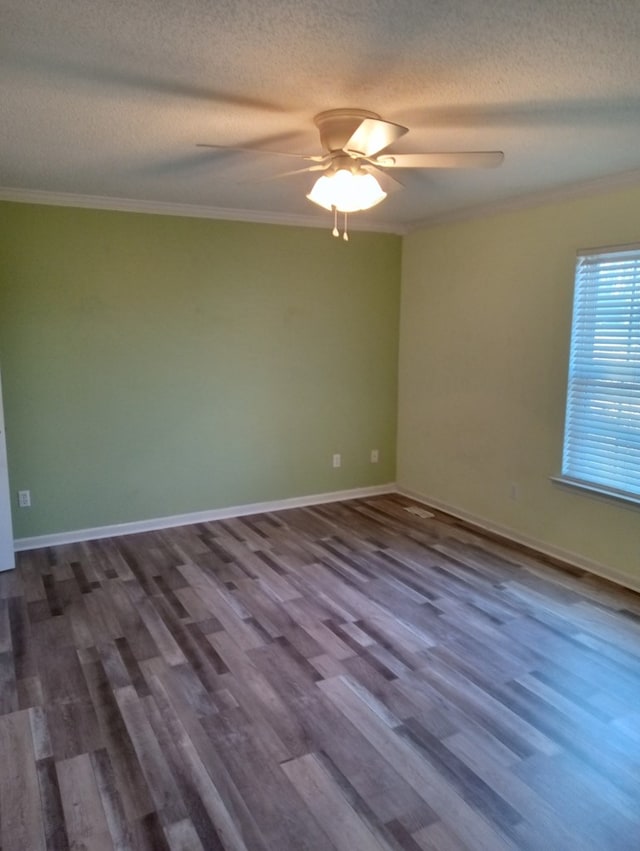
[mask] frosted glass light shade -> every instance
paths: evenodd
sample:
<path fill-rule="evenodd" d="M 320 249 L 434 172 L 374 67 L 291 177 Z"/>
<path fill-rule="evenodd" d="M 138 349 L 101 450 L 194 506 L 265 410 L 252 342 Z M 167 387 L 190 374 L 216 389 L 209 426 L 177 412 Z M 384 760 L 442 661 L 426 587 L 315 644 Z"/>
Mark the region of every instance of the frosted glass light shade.
<path fill-rule="evenodd" d="M 365 172 L 354 173 L 346 169 L 340 169 L 333 174 L 321 176 L 314 185 L 311 191 L 306 197 L 313 202 L 330 211 L 335 207 L 338 211 L 348 213 L 371 208 L 383 200 L 387 196 L 373 175 Z"/>

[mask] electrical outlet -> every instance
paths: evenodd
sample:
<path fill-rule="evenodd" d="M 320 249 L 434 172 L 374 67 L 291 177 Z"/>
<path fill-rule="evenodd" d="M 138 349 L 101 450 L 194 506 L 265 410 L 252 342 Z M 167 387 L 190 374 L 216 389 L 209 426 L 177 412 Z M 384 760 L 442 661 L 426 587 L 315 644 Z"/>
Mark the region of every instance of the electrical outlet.
<path fill-rule="evenodd" d="M 31 507 L 31 498 L 29 490 L 22 490 L 18 492 L 18 501 L 19 507 L 24 508 Z"/>
<path fill-rule="evenodd" d="M 332 464 L 333 468 L 337 468 L 341 467 L 341 454 L 337 453 L 334 453 L 332 459 Z"/>
<path fill-rule="evenodd" d="M 517 483 L 513 482 L 510 487 L 510 499 L 513 501 L 517 501 L 519 497 L 519 487 Z"/>
<path fill-rule="evenodd" d="M 370 459 L 371 463 L 378 463 L 379 461 L 379 450 L 377 449 L 372 449 L 370 455 Z"/>

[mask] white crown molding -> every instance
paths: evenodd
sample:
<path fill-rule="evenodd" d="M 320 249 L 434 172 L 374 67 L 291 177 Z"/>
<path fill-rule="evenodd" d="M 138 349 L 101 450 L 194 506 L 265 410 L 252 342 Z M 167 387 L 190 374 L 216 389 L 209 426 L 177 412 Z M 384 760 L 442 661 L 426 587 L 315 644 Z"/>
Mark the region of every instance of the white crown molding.
<path fill-rule="evenodd" d="M 195 512 L 110 525 L 16 539 L 13 544 L 15 552 L 81 542 L 142 532 L 154 531 L 186 525 L 309 506 L 332 502 L 363 498 L 395 492 L 396 488 L 394 483 L 304 496 Z"/>
<path fill-rule="evenodd" d="M 405 234 L 445 224 L 450 224 L 542 206 L 547 204 L 573 200 L 640 185 L 640 168 L 613 175 L 520 195 L 498 201 L 458 209 L 431 216 L 407 226 Z"/>
<path fill-rule="evenodd" d="M 9 187 L 0 187 L 0 201 L 163 215 L 265 224 L 321 228 L 328 228 L 328 218 L 309 215 L 212 207 L 172 202 L 150 201 Z M 640 185 L 640 168 L 613 175 L 540 191 L 527 193 L 497 201 L 435 214 L 419 221 L 406 223 L 392 222 L 374 222 L 355 214 L 349 221 L 349 230 L 405 235 L 423 229 L 517 211 Z"/>
<path fill-rule="evenodd" d="M 396 491 L 400 494 L 419 502 L 430 508 L 441 511 L 470 524 L 480 529 L 500 536 L 506 543 L 511 542 L 522 545 L 539 553 L 559 560 L 567 564 L 610 581 L 618 585 L 640 592 L 640 580 L 627 574 L 612 569 L 604 565 L 586 558 L 573 552 L 567 551 L 544 542 L 521 534 L 509 528 L 494 523 L 483 518 L 401 486 L 397 486 Z"/>
<path fill-rule="evenodd" d="M 7 187 L 0 187 L 0 200 L 12 202 L 149 214 L 279 225 L 331 229 L 333 223 L 329 212 L 323 216 L 305 215 L 213 207 L 170 202 L 150 201 L 104 196 L 97 196 Z M 349 230 L 354 231 L 369 231 L 403 235 L 407 228 L 401 224 L 386 222 L 373 222 L 357 215 L 349 218 Z"/>

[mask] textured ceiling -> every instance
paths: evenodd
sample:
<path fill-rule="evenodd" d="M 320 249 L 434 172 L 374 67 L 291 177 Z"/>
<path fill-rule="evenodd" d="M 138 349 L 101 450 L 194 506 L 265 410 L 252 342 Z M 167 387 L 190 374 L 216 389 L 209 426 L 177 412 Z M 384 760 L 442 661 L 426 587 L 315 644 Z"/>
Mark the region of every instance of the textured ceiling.
<path fill-rule="evenodd" d="M 405 227 L 457 211 L 640 169 L 640 3 L 636 0 L 361 0 L 49 0 L 0 0 L 0 187 L 190 205 L 323 221 L 329 216 L 304 198 L 314 179 L 309 174 L 271 181 L 263 179 L 296 163 L 287 158 L 197 149 L 196 142 L 257 147 L 312 154 L 320 151 L 313 115 L 335 107 L 363 107 L 411 129 L 394 147 L 395 151 L 504 150 L 504 166 L 490 170 L 395 171 L 407 187 L 362 216 L 375 225 Z"/>

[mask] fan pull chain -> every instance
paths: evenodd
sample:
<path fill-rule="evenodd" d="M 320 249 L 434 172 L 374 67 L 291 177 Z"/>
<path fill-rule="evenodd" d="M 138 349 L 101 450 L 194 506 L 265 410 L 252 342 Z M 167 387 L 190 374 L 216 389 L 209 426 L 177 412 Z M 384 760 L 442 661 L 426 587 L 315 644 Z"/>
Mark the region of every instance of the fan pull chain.
<path fill-rule="evenodd" d="M 338 211 L 336 206 L 333 206 L 332 208 L 334 215 L 334 224 L 332 234 L 336 238 L 340 236 L 340 233 L 338 227 Z M 344 216 L 344 226 L 343 230 L 342 237 L 344 241 L 349 241 L 348 229 L 348 223 L 347 214 L 345 211 Z"/>

